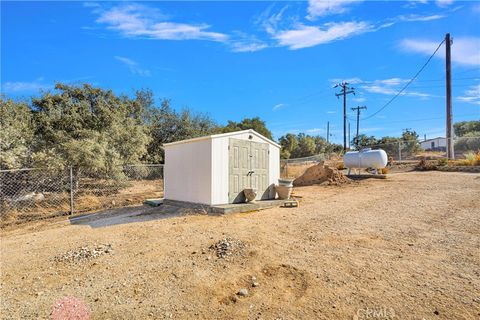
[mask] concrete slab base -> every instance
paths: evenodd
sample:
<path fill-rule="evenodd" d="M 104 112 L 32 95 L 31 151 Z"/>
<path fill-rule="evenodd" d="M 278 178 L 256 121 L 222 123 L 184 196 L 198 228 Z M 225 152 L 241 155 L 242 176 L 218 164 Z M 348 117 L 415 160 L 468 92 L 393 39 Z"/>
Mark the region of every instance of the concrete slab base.
<path fill-rule="evenodd" d="M 355 174 L 345 175 L 349 178 L 355 180 L 367 179 L 371 178 L 378 179 L 386 179 L 388 175 L 384 174 L 372 174 L 366 173 L 364 174 Z"/>
<path fill-rule="evenodd" d="M 150 206 L 154 207 L 161 206 L 159 205 L 163 204 L 163 198 L 159 198 L 157 199 L 145 199 L 143 203 Z"/>
<path fill-rule="evenodd" d="M 276 207 L 282 206 L 287 200 L 281 200 L 277 199 L 273 200 L 258 200 L 254 202 L 244 203 L 229 204 L 217 205 L 209 205 L 187 202 L 174 200 L 164 199 L 163 203 L 168 205 L 191 208 L 191 209 L 196 210 L 200 209 L 210 214 L 215 214 L 238 213 L 254 211 Z"/>

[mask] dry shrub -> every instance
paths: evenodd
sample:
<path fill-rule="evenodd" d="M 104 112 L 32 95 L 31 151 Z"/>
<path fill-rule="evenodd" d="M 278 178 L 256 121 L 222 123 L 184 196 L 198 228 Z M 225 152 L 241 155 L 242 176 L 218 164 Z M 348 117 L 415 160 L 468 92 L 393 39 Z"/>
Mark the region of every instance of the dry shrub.
<path fill-rule="evenodd" d="M 341 162 L 339 162 L 336 166 L 337 170 L 344 170 L 345 168 L 343 161 Z"/>
<path fill-rule="evenodd" d="M 458 160 L 454 162 L 454 165 L 459 166 L 476 166 L 480 165 L 480 151 L 476 153 L 470 152 L 465 155 L 466 158 L 461 160 Z"/>
<path fill-rule="evenodd" d="M 448 164 L 448 159 L 446 158 L 441 158 L 437 160 L 437 165 L 440 166 L 447 166 Z"/>
<path fill-rule="evenodd" d="M 431 162 L 428 161 L 424 158 L 416 165 L 415 169 L 421 171 L 437 170 L 437 166 Z"/>

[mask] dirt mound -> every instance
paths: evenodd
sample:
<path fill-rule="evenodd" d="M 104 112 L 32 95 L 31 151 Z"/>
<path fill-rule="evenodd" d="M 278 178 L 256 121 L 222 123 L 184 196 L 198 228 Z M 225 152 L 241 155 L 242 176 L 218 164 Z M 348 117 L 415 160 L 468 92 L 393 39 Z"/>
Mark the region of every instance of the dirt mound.
<path fill-rule="evenodd" d="M 344 174 L 335 168 L 329 167 L 322 162 L 318 164 L 308 168 L 301 176 L 294 180 L 293 185 L 296 186 L 305 186 L 315 184 L 327 183 L 329 185 L 339 185 L 351 182 L 351 179 L 347 178 Z"/>

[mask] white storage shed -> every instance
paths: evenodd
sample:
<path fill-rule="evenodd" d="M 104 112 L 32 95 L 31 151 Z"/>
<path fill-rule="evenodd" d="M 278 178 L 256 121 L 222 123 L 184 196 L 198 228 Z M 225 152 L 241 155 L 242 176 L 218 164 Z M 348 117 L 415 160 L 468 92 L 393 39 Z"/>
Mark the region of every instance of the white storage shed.
<path fill-rule="evenodd" d="M 242 131 L 212 135 L 164 144 L 165 152 L 164 182 L 165 200 L 170 200 L 211 205 L 215 205 L 244 202 L 243 190 L 247 188 L 257 189 L 257 200 L 268 199 L 275 199 L 274 185 L 278 183 L 280 175 L 280 145 L 251 129 Z"/>

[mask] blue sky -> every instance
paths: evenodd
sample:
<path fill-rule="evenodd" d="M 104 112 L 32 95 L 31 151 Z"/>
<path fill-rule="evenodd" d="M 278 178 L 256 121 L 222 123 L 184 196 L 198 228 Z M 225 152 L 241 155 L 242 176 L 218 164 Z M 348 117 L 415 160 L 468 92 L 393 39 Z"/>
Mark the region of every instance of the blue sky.
<path fill-rule="evenodd" d="M 189 107 L 198 112 L 207 113 L 219 123 L 257 116 L 265 120 L 276 138 L 288 132 L 326 135 L 326 122 L 330 121 L 332 140 L 342 142 L 342 100 L 335 97 L 337 90 L 332 88 L 337 81 L 348 80 L 356 90 L 356 96 L 348 95 L 348 107 L 367 105 L 360 118 L 367 117 L 379 109 L 418 71 L 449 31 L 452 36 L 454 121 L 480 119 L 480 3 L 455 1 L 344 1 L 258 2 L 40 2 L 1 2 L 1 91 L 9 97 L 24 98 L 52 88 L 55 81 L 76 84 L 85 82 L 131 95 L 135 89 L 151 88 L 157 98 L 171 98 L 175 108 Z M 412 128 L 422 136 L 432 137 L 445 134 L 445 49 L 443 45 L 434 58 L 405 92 L 381 112 L 361 122 L 360 133 L 379 136 L 400 134 L 403 128 Z M 355 127 L 355 114 L 348 110 L 353 134 Z"/>

